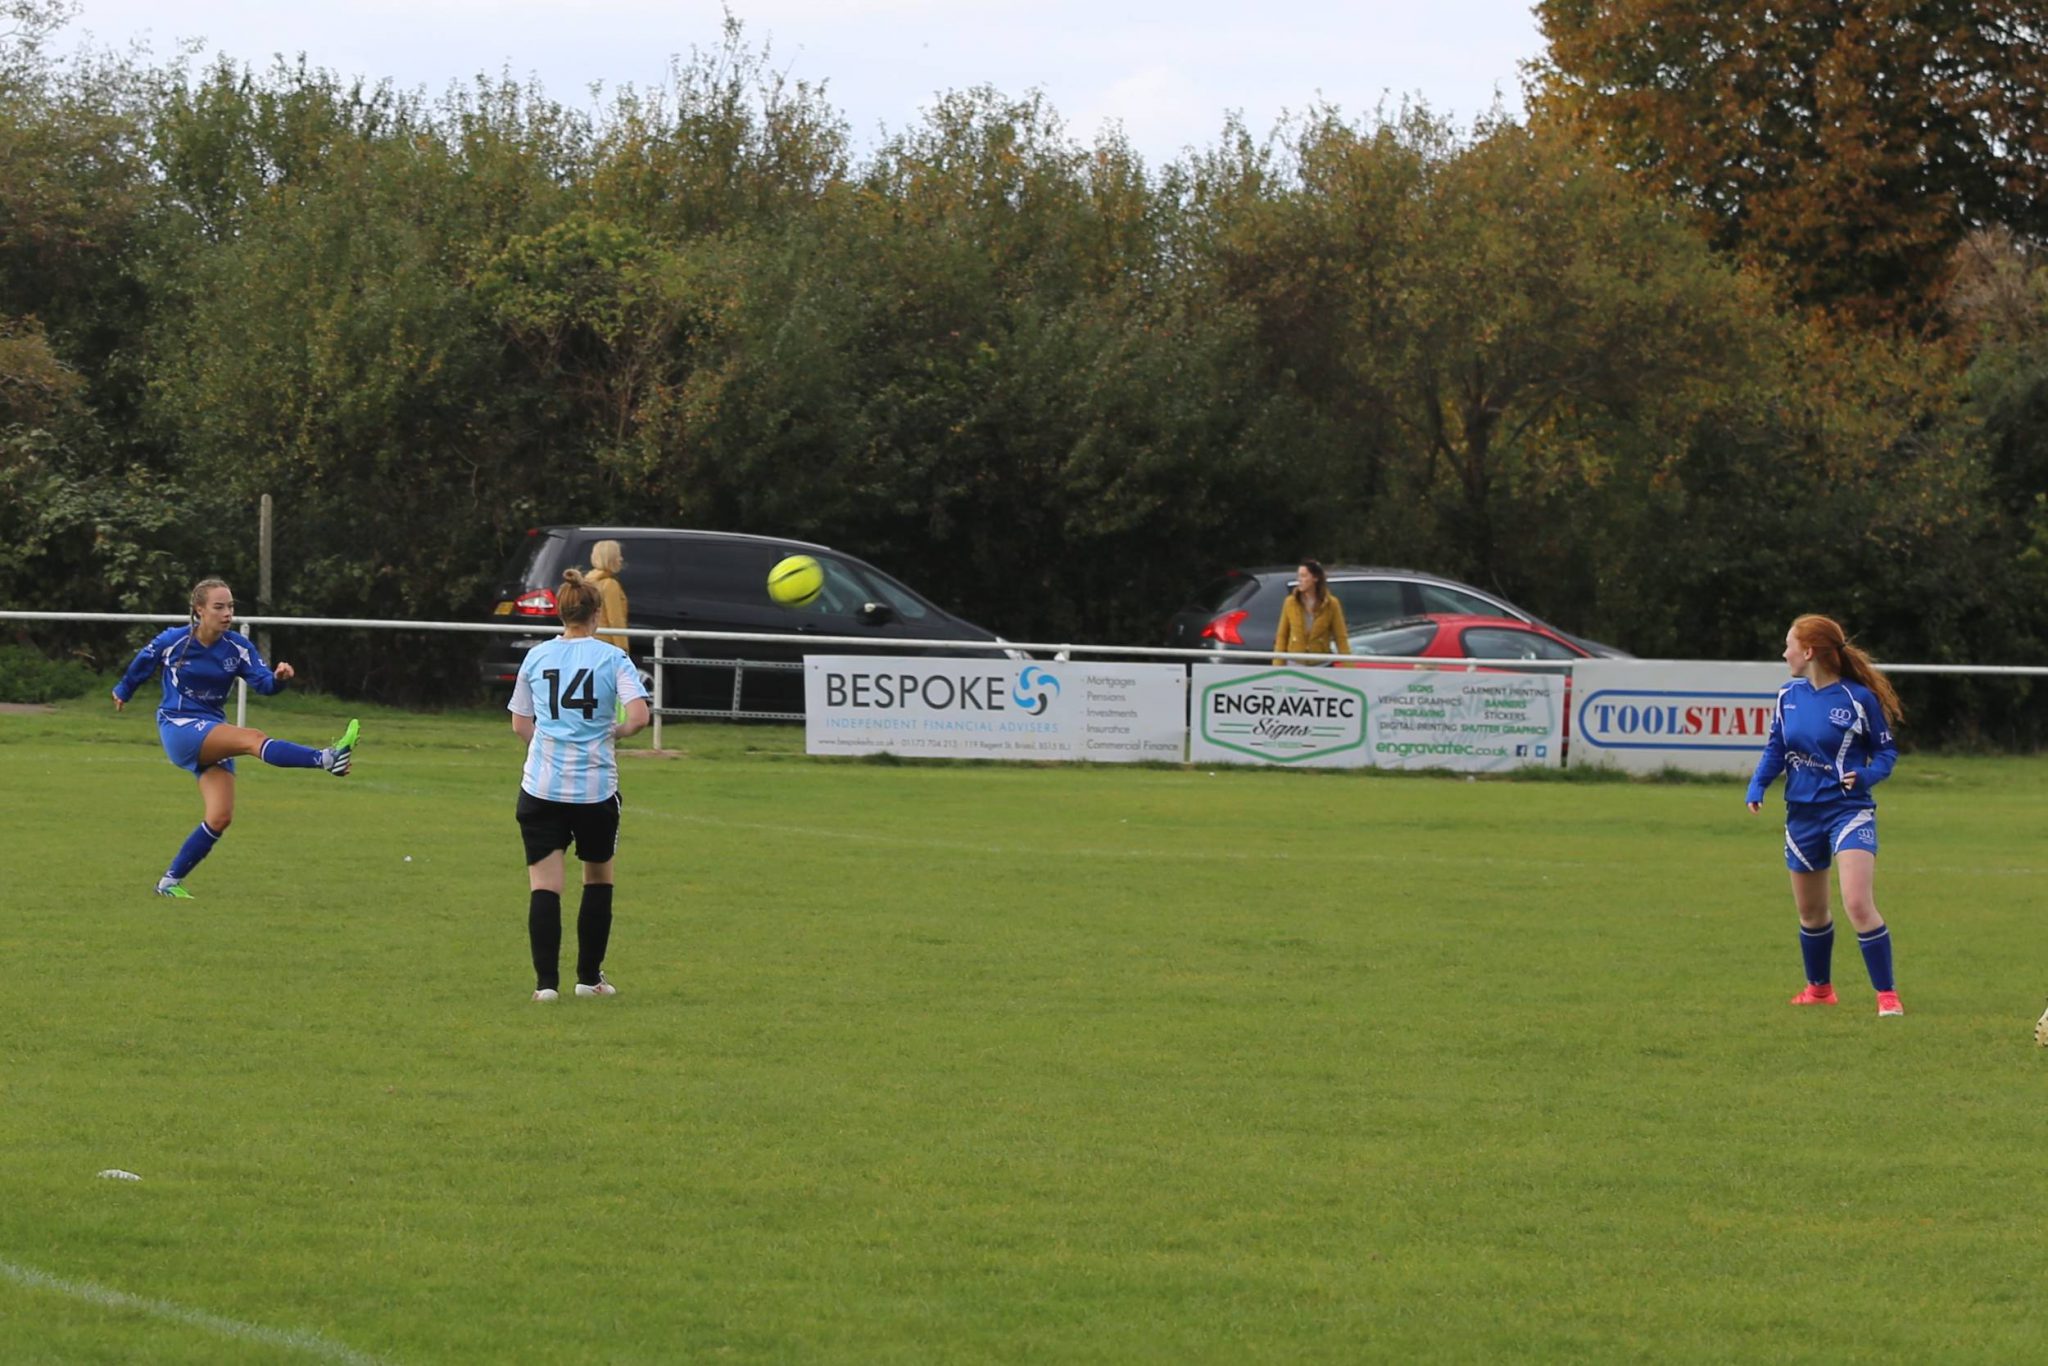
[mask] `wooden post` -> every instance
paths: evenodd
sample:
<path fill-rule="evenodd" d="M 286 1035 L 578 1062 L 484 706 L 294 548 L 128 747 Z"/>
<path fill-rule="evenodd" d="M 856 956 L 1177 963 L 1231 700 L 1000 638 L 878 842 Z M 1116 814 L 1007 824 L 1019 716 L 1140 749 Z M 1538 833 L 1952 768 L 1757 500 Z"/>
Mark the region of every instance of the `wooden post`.
<path fill-rule="evenodd" d="M 271 493 L 261 495 L 259 515 L 259 577 L 258 600 L 259 615 L 269 615 L 272 605 L 272 573 L 273 499 Z M 266 661 L 274 662 L 270 633 L 267 626 L 259 636 L 259 648 Z"/>

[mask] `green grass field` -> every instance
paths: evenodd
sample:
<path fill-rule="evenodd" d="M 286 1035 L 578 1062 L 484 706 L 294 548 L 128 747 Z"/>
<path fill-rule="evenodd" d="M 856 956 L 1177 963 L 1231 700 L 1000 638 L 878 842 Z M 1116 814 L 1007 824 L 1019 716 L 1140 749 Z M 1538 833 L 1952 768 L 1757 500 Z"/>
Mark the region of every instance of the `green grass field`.
<path fill-rule="evenodd" d="M 1909 756 L 1884 792 L 1879 901 L 1894 926 L 1907 1018 L 1878 1022 L 1851 934 L 1840 935 L 1837 1010 L 1786 1008 L 1801 976 L 1775 812 L 1749 817 L 1738 784 L 1480 781 L 1324 773 L 813 762 L 794 729 L 677 728 L 682 757 L 630 760 L 611 1000 L 530 1004 L 522 863 L 511 814 L 521 752 L 501 716 L 370 713 L 353 777 L 242 766 L 237 824 L 178 905 L 148 891 L 199 810 L 191 782 L 162 761 L 146 706 L 115 719 L 99 701 L 0 719 L 0 942 L 14 1003 L 0 1037 L 0 1360 L 43 1362 L 1317 1361 L 1412 1360 L 2020 1361 L 2038 1358 L 2047 1055 L 2030 1041 L 2048 983 L 2039 916 L 2048 761 Z M 345 717 L 331 701 L 297 697 L 251 713 L 276 734 L 322 744 Z"/>

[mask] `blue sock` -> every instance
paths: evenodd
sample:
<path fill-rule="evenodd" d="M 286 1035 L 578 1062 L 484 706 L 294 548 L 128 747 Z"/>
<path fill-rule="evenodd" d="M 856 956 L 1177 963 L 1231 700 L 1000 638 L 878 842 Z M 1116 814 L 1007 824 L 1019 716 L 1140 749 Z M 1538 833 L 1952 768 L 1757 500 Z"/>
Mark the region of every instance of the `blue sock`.
<path fill-rule="evenodd" d="M 211 852 L 221 835 L 213 831 L 202 821 L 185 840 L 167 871 L 167 875 L 174 879 L 182 879 Z"/>
<path fill-rule="evenodd" d="M 274 766 L 292 768 L 323 768 L 322 751 L 275 738 L 264 741 L 259 756 L 262 762 Z"/>
<path fill-rule="evenodd" d="M 1874 991 L 1884 992 L 1895 991 L 1891 942 L 1887 925 L 1881 925 L 1873 931 L 1858 934 L 1858 944 L 1863 954 Z"/>
<path fill-rule="evenodd" d="M 1802 925 L 1800 929 L 1800 943 L 1807 981 L 1813 985 L 1825 985 L 1831 982 L 1831 960 L 1835 926 L 1831 922 L 1819 930 L 1811 930 Z"/>

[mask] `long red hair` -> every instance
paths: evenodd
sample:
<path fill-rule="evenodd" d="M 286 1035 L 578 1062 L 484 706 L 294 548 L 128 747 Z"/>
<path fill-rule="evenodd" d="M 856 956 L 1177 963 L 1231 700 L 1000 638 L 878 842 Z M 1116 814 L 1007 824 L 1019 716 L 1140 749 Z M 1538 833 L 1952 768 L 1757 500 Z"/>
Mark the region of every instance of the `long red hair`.
<path fill-rule="evenodd" d="M 1865 652 L 1849 641 L 1842 627 L 1832 619 L 1818 614 L 1805 614 L 1796 618 L 1791 627 L 1791 634 L 1801 645 L 1813 651 L 1815 660 L 1830 671 L 1865 687 L 1875 695 L 1891 723 L 1897 726 L 1904 718 L 1903 708 L 1890 681 Z"/>

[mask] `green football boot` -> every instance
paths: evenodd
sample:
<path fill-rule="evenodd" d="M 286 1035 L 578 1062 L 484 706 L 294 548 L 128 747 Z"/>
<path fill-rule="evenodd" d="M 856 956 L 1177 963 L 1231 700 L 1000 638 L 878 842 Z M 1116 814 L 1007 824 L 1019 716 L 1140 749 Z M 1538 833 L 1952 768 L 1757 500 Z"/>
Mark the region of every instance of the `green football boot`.
<path fill-rule="evenodd" d="M 358 741 L 359 731 L 359 720 L 351 719 L 341 737 L 330 747 L 322 753 L 323 767 L 336 777 L 347 776 L 352 764 L 352 752 Z"/>

